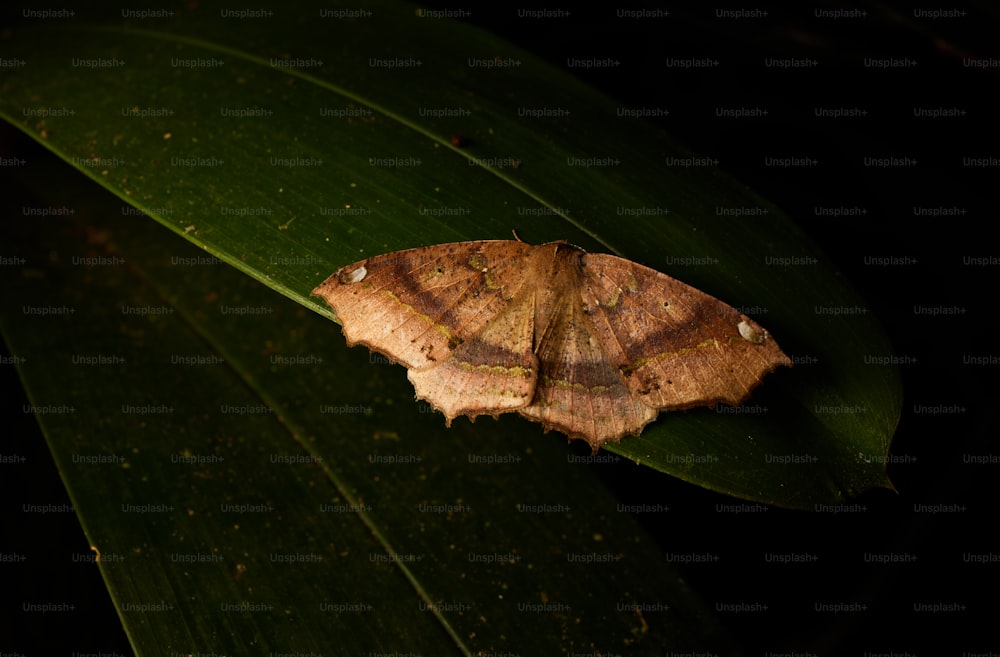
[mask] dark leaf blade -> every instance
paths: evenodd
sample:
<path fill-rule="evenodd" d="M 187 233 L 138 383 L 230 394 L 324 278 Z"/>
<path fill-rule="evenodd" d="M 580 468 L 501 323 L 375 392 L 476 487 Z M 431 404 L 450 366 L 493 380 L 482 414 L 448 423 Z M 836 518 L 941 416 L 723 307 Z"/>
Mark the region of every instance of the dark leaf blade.
<path fill-rule="evenodd" d="M 401 9 L 389 9 L 361 30 L 336 25 L 339 65 L 306 73 L 270 64 L 269 56 L 320 53 L 319 27 L 305 25 L 302 39 L 277 40 L 252 25 L 190 21 L 188 35 L 81 28 L 33 34 L 33 64 L 51 74 L 26 80 L 16 71 L 4 75 L 4 115 L 120 196 L 213 254 L 289 296 L 323 311 L 306 293 L 333 270 L 360 257 L 428 243 L 507 237 L 529 217 L 545 217 L 521 234 L 533 243 L 565 238 L 593 251 L 613 251 L 668 273 L 751 312 L 800 363 L 794 370 L 772 374 L 749 404 L 767 395 L 767 410 L 747 429 L 707 410 L 669 415 L 613 450 L 626 457 L 714 489 L 757 500 L 796 506 L 835 502 L 874 486 L 890 486 L 883 468 L 902 399 L 896 369 L 866 367 L 864 355 L 892 353 L 876 321 L 865 315 L 823 314 L 865 306 L 782 214 L 706 168 L 686 166 L 691 156 L 637 121 L 613 120 L 615 104 L 474 29 L 437 22 L 416 22 Z M 85 57 L 128 57 L 132 92 L 94 96 L 94 88 L 120 88 L 120 71 L 96 69 L 83 75 L 55 54 L 69 42 Z M 407 72 L 411 94 L 399 95 L 399 69 L 367 65 L 373 55 L 404 59 L 417 51 L 425 64 Z M 170 116 L 130 114 L 123 107 L 153 108 L 164 76 L 174 82 Z M 517 107 L 565 106 L 570 117 L 559 123 L 522 120 Z M 511 57 L 523 65 L 471 76 L 468 52 L 475 61 Z M 30 106 L 88 108 L 75 116 L 23 117 L 17 110 Z M 171 58 L 210 59 L 223 53 L 226 66 L 183 70 L 170 66 Z M 275 112 L 265 121 L 251 115 L 237 122 L 222 116 L 222 108 L 253 108 Z M 717 219 L 719 207 L 760 209 L 753 221 Z M 447 118 L 421 108 L 469 107 L 468 115 Z M 818 460 L 779 469 L 777 461 L 809 456 L 814 445 Z M 371 34 L 405 36 L 379 49 Z M 469 147 L 455 147 L 449 137 L 457 131 L 469 137 Z M 713 259 L 712 267 L 687 266 L 701 257 Z M 712 450 L 694 467 L 685 458 Z M 340 110 L 332 119 L 321 108 Z"/>
<path fill-rule="evenodd" d="M 411 389 L 398 368 L 371 364 L 368 355 L 329 338 L 330 323 L 230 268 L 200 257 L 198 249 L 163 234 L 154 223 L 121 216 L 119 205 L 91 200 L 85 191 L 61 187 L 83 216 L 53 225 L 25 224 L 4 240 L 26 261 L 19 281 L 4 278 L 3 309 L 18 308 L 34 299 L 80 311 L 72 323 L 2 314 L 0 327 L 13 352 L 27 358 L 21 374 L 33 400 L 67 393 L 79 412 L 43 415 L 40 422 L 90 542 L 103 554 L 102 573 L 138 654 L 189 651 L 313 651 L 335 644 L 356 652 L 383 651 L 468 654 L 481 651 L 574 650 L 602 643 L 656 652 L 678 645 L 727 647 L 709 615 L 688 592 L 631 515 L 618 512 L 617 502 L 588 468 L 571 463 L 558 439 L 511 443 L 517 419 L 444 430 L 439 416 L 396 412 L 413 406 Z M 99 354 L 113 359 L 107 365 L 64 367 L 75 357 Z M 637 616 L 632 606 L 655 602 L 665 609 Z M 367 367 L 375 377 L 359 383 L 355 373 Z"/>

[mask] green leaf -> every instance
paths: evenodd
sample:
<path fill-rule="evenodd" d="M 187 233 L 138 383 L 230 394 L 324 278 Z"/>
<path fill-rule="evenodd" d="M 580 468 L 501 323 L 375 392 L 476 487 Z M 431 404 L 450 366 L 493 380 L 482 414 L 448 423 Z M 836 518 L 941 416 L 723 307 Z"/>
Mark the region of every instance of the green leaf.
<path fill-rule="evenodd" d="M 368 255 L 431 243 L 508 237 L 514 227 L 531 243 L 565 238 L 590 250 L 610 251 L 663 270 L 755 315 L 796 359 L 798 367 L 772 375 L 747 407 L 669 414 L 641 436 L 608 449 L 645 465 L 722 492 L 792 507 L 837 502 L 871 487 L 886 486 L 885 459 L 902 404 L 896 368 L 868 366 L 866 359 L 888 355 L 892 348 L 862 301 L 780 211 L 706 167 L 645 124 L 618 116 L 617 105 L 522 52 L 474 29 L 420 17 L 409 8 L 385 5 L 364 20 L 296 23 L 294 37 L 254 23 L 200 15 L 181 16 L 174 31 L 86 27 L 35 31 L 6 46 L 11 53 L 30 47 L 31 64 L 4 76 L 4 114 L 109 189 L 201 247 L 289 297 L 330 315 L 307 291 L 337 267 Z M 562 117 L 525 119 L 543 110 Z M 469 145 L 456 148 L 450 136 L 459 135 Z"/>
<path fill-rule="evenodd" d="M 300 652 L 450 654 L 606 651 L 661 654 L 668 649 L 734 651 L 730 643 L 630 513 L 625 513 L 591 468 L 571 460 L 559 439 L 515 440 L 519 419 L 446 429 L 434 414 L 410 415 L 412 392 L 397 368 L 370 364 L 368 355 L 330 336 L 330 323 L 144 220 L 123 216 L 122 207 L 107 197 L 71 185 L 46 193 L 51 202 L 73 201 L 77 217 L 4 225 L 4 243 L 25 265 L 3 281 L 1 326 L 60 471 L 136 654 Z M 37 161 L 31 171 L 43 180 L 60 179 Z"/>
<path fill-rule="evenodd" d="M 6 273 L 0 327 L 13 353 L 31 356 L 19 369 L 40 421 L 89 539 L 103 554 L 102 569 L 137 652 L 315 650 L 336 641 L 354 651 L 474 652 L 535 646 L 548 653 L 572 650 L 654 653 L 686 646 L 730 651 L 709 617 L 662 560 L 656 548 L 589 470 L 569 461 L 574 451 L 515 416 L 444 427 L 442 419 L 414 401 L 403 371 L 345 347 L 329 311 L 307 293 L 337 267 L 375 253 L 440 242 L 519 236 L 534 243 L 560 239 L 643 262 L 707 291 L 757 317 L 797 360 L 796 368 L 771 375 L 746 407 L 673 413 L 609 451 L 710 489 L 799 509 L 838 502 L 869 487 L 886 486 L 885 460 L 902 401 L 896 369 L 866 366 L 866 358 L 890 353 L 888 342 L 860 299 L 786 217 L 640 121 L 620 116 L 616 104 L 523 52 L 468 26 L 421 18 L 409 7 L 386 3 L 355 19 L 233 20 L 189 4 L 163 29 L 148 21 L 18 29 L 0 45 L 0 56 L 26 64 L 0 70 L 0 116 L 129 204 L 193 243 L 186 247 L 144 218 L 97 206 L 92 191 L 70 191 L 64 171 L 31 171 L 51 208 L 64 203 L 87 216 L 56 229 L 32 216 L 4 243 L 28 262 L 14 275 Z M 74 308 L 72 316 L 22 314 L 18 308 Z M 169 604 L 160 616 L 125 604 Z M 241 276 L 208 258 L 213 255 L 250 276 Z M 162 308 L 156 315 L 125 310 Z"/>

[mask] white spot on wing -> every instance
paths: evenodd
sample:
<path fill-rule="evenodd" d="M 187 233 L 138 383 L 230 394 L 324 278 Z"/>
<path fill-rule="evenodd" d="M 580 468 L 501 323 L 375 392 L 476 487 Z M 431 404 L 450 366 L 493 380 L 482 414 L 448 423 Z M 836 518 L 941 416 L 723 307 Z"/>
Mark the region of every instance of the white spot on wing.
<path fill-rule="evenodd" d="M 743 320 L 736 326 L 741 336 L 746 340 L 753 343 L 758 344 L 762 343 L 767 336 L 766 331 L 759 331 L 752 326 L 747 321 Z"/>
<path fill-rule="evenodd" d="M 344 284 L 354 284 L 362 281 L 367 275 L 367 270 L 364 266 L 360 266 L 357 268 L 348 272 L 344 272 L 340 277 L 341 282 Z"/>

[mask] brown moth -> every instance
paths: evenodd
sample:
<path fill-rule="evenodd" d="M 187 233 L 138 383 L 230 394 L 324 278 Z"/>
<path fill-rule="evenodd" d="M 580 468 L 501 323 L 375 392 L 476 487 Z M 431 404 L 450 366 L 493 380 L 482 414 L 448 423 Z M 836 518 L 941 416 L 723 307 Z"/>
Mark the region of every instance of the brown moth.
<path fill-rule="evenodd" d="M 607 441 L 617 442 L 627 434 L 636 435 L 662 411 L 743 402 L 766 374 L 791 362 L 764 328 L 729 305 L 662 273 L 616 256 L 588 253 L 563 241 L 540 245 L 500 240 L 441 244 L 380 255 L 341 268 L 311 292 L 329 304 L 341 322 L 348 345 L 362 344 L 405 366 L 417 395 L 446 416 L 446 425 L 461 414 L 469 417 L 514 412 L 573 438 L 585 439 L 595 451 Z"/>

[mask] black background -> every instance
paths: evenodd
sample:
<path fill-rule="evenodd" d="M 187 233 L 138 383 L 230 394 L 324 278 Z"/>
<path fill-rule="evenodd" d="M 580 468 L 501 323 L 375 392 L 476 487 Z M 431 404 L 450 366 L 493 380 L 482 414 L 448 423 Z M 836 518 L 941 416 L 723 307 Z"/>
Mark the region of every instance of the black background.
<path fill-rule="evenodd" d="M 998 25 L 989 9 L 966 6 L 965 17 L 930 19 L 920 14 L 923 5 L 805 4 L 789 9 L 756 4 L 766 18 L 718 19 L 715 5 L 667 6 L 669 18 L 630 22 L 602 20 L 603 11 L 572 10 L 569 20 L 515 20 L 498 11 L 483 26 L 564 67 L 567 57 L 608 57 L 622 62 L 619 68 L 572 72 L 628 106 L 669 108 L 671 114 L 655 122 L 696 152 L 719 159 L 719 167 L 787 211 L 858 289 L 889 335 L 897 353 L 916 360 L 903 368 L 904 408 L 887 469 L 900 494 L 875 490 L 857 500 L 862 512 L 839 515 L 772 511 L 745 518 L 713 512 L 722 497 L 652 475 L 637 482 L 632 468 L 606 469 L 617 491 L 627 503 L 667 502 L 672 512 L 643 520 L 668 554 L 702 550 L 720 556 L 716 563 L 684 566 L 684 574 L 709 603 L 743 601 L 767 604 L 765 613 L 720 613 L 750 654 L 801 652 L 816 654 L 958 654 L 998 649 L 987 623 L 998 607 L 981 596 L 996 581 L 996 566 L 964 563 L 964 553 L 996 551 L 996 508 L 990 479 L 998 466 L 967 464 L 965 456 L 995 453 L 997 430 L 993 376 L 997 368 L 963 364 L 963 355 L 992 353 L 990 329 L 996 297 L 996 267 L 966 266 L 964 256 L 996 256 L 996 170 L 963 166 L 963 157 L 997 154 L 997 69 L 969 68 L 968 59 L 996 56 L 997 45 L 984 37 Z M 716 59 L 718 66 L 703 70 L 653 69 L 651 62 L 692 58 Z M 816 167 L 782 169 L 763 165 L 765 156 L 805 156 L 820 162 Z M 715 117 L 715 107 L 766 108 L 767 117 L 738 120 Z M 830 120 L 814 117 L 816 107 L 864 108 L 866 116 Z M 864 166 L 864 156 L 914 158 L 916 166 L 884 169 Z M 764 555 L 777 552 L 815 555 L 811 564 L 768 564 Z M 816 613 L 813 603 L 861 602 L 862 613 Z M 814 207 L 864 207 L 865 215 L 833 218 L 815 215 Z M 958 109 L 959 117 L 933 119 L 915 117 L 914 107 Z M 908 59 L 916 65 L 882 70 L 865 67 L 865 59 Z M 816 64 L 797 70 L 768 68 L 767 58 L 809 60 Z M 913 312 L 915 306 L 958 306 L 964 313 L 933 317 Z M 914 411 L 916 405 L 959 405 L 962 413 L 932 416 Z M 820 19 L 813 10 L 843 9 L 867 12 L 862 18 Z M 873 256 L 910 257 L 916 264 L 884 267 L 865 264 Z M 906 555 L 907 564 L 879 565 L 865 561 L 869 553 Z M 955 603 L 959 612 L 917 613 L 915 603 Z M 917 216 L 913 207 L 962 208 L 957 216 Z M 950 513 L 929 513 L 921 505 L 947 504 Z"/>

